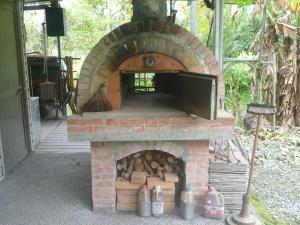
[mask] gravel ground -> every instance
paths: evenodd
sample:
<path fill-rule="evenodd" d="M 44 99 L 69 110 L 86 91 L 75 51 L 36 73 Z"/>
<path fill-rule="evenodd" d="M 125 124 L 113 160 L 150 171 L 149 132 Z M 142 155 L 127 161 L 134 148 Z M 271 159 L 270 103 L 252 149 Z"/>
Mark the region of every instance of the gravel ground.
<path fill-rule="evenodd" d="M 254 192 L 262 203 L 266 205 L 270 212 L 274 217 L 296 222 L 296 224 L 300 224 L 300 128 L 291 130 L 287 133 L 283 134 L 277 131 L 273 132 L 263 131 L 260 134 L 260 140 L 257 153 L 254 183 Z M 252 149 L 254 137 L 253 132 L 244 132 L 241 130 L 236 130 L 237 135 L 246 153 L 250 157 Z"/>
<path fill-rule="evenodd" d="M 144 224 L 159 225 L 185 225 L 189 224 L 198 225 L 222 225 L 223 221 L 209 220 L 198 216 L 192 221 L 183 221 L 176 215 L 168 215 L 161 219 L 151 218 L 142 219 L 134 214 L 122 213 L 106 214 L 96 214 L 91 211 L 90 163 L 90 153 L 42 153 L 35 152 L 28 157 L 16 168 L 8 175 L 0 185 L 0 225 L 82 225 L 131 225 L 135 224 L 140 225 Z"/>

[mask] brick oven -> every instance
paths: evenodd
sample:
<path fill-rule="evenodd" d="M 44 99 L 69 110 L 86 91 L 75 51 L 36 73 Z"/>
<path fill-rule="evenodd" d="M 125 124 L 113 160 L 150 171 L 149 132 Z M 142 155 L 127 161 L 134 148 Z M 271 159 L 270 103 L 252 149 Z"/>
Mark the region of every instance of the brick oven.
<path fill-rule="evenodd" d="M 146 10 L 159 10 L 159 17 L 154 14 L 143 14 L 146 18 L 140 18 L 135 10 L 132 22 L 121 25 L 102 38 L 89 53 L 85 60 L 80 73 L 77 98 L 78 114 L 72 116 L 68 121 L 68 132 L 70 140 L 90 140 L 91 146 L 92 198 L 94 210 L 115 210 L 118 205 L 116 180 L 121 173 L 117 170 L 117 163 L 121 160 L 143 151 L 158 151 L 169 155 L 182 163 L 182 186 L 176 186 L 177 190 L 186 185 L 192 187 L 195 199 L 200 206 L 208 186 L 209 144 L 210 140 L 232 138 L 234 119 L 223 110 L 224 94 L 224 85 L 223 76 L 215 57 L 198 38 L 180 26 L 167 21 L 162 15 L 166 14 L 166 9 L 152 6 Z M 143 4 L 139 9 L 143 9 L 147 1 L 135 0 L 133 9 L 137 8 L 138 4 Z M 151 1 L 160 2 L 164 5 L 166 1 Z"/>

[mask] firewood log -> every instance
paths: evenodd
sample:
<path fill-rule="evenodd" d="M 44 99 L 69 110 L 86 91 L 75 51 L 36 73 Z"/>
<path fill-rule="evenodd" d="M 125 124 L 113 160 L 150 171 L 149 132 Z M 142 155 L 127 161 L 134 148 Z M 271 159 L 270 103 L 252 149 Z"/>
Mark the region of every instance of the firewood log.
<path fill-rule="evenodd" d="M 168 158 L 167 156 L 167 161 L 172 164 L 174 164 L 175 161 L 173 157 L 169 156 Z"/>
<path fill-rule="evenodd" d="M 162 179 L 164 179 L 164 174 L 161 170 L 157 170 L 157 174 L 159 178 L 160 177 Z"/>
<path fill-rule="evenodd" d="M 133 158 L 139 158 L 141 155 L 141 153 L 135 153 L 133 156 Z"/>
<path fill-rule="evenodd" d="M 134 166 L 134 171 L 143 172 L 144 170 L 144 164 L 142 163 L 135 163 Z"/>
<path fill-rule="evenodd" d="M 132 174 L 134 165 L 134 160 L 131 158 L 129 162 L 129 165 L 127 171 L 129 174 Z"/>
<path fill-rule="evenodd" d="M 127 159 L 125 158 L 123 158 L 121 162 L 122 168 L 122 169 L 126 171 L 127 169 Z"/>
<path fill-rule="evenodd" d="M 128 173 L 125 173 L 123 177 L 127 180 L 129 180 L 131 176 L 131 174 L 127 172 Z"/>
<path fill-rule="evenodd" d="M 172 173 L 173 172 L 173 168 L 169 163 L 165 162 L 164 165 L 164 167 L 167 173 Z"/>
<path fill-rule="evenodd" d="M 161 156 L 160 154 L 156 154 L 155 157 L 156 160 L 158 160 L 162 157 Z"/>
<path fill-rule="evenodd" d="M 159 165 L 157 161 L 152 161 L 151 164 L 150 164 L 152 169 L 156 169 Z"/>
<path fill-rule="evenodd" d="M 119 163 L 117 165 L 117 170 L 120 171 L 122 170 L 122 165 L 123 164 Z"/>
<path fill-rule="evenodd" d="M 152 159 L 153 158 L 151 154 L 149 153 L 147 154 L 145 154 L 145 159 L 150 162 Z"/>
<path fill-rule="evenodd" d="M 147 161 L 148 160 L 143 159 L 143 163 L 145 168 L 148 173 L 148 175 L 153 175 L 154 174 L 153 171 L 149 165 Z"/>
<path fill-rule="evenodd" d="M 142 159 L 140 158 L 136 158 L 135 163 L 140 164 L 142 163 Z"/>

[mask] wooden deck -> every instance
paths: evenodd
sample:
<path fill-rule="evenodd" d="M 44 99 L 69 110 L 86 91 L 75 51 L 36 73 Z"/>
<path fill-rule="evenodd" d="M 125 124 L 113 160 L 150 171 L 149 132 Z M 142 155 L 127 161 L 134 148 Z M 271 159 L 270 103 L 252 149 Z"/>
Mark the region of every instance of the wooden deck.
<path fill-rule="evenodd" d="M 83 152 L 89 152 L 90 150 L 90 144 L 88 141 L 82 142 L 84 141 L 77 142 L 79 141 L 69 141 L 68 139 L 67 128 L 66 120 L 50 120 L 46 121 L 42 121 L 42 138 L 41 142 L 37 145 L 36 150 L 36 151 L 41 152 L 51 152 L 62 153 Z"/>

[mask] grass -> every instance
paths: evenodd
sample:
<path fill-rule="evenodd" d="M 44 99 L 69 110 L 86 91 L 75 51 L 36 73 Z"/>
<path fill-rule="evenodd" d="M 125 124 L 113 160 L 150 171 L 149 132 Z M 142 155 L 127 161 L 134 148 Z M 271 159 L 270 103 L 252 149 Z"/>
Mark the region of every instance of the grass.
<path fill-rule="evenodd" d="M 289 221 L 288 221 L 281 219 L 277 219 L 272 216 L 267 208 L 260 202 L 256 196 L 252 194 L 251 199 L 252 204 L 264 225 L 296 225 L 296 223 Z"/>

